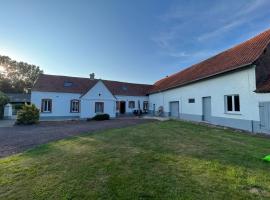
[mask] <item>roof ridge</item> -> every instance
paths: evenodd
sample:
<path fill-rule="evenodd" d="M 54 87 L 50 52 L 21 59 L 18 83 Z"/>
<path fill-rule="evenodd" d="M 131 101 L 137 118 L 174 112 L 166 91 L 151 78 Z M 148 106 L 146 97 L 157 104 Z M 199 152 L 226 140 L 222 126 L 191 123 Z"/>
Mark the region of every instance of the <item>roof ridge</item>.
<path fill-rule="evenodd" d="M 154 83 L 155 88 L 152 92 L 156 92 L 169 89 L 174 87 L 178 87 L 182 85 L 214 76 L 223 73 L 227 72 L 250 65 L 259 59 L 265 49 L 270 43 L 270 29 L 260 33 L 256 36 L 254 36 L 245 41 L 233 46 L 232 47 L 214 55 L 209 58 L 203 60 L 188 67 L 159 80 Z"/>

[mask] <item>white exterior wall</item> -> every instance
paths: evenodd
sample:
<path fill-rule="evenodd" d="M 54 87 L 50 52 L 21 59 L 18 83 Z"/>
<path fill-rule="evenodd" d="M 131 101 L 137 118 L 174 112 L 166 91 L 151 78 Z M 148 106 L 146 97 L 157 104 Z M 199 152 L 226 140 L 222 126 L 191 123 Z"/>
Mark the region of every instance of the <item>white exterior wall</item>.
<path fill-rule="evenodd" d="M 211 100 L 212 116 L 217 117 L 230 118 L 235 119 L 254 120 L 259 121 L 259 116 L 258 101 L 263 99 L 270 100 L 270 94 L 263 95 L 257 94 L 253 92 L 256 88 L 255 67 L 244 70 L 240 71 L 217 77 L 181 87 L 158 93 L 150 95 L 149 99 L 150 101 L 150 110 L 154 109 L 153 108 L 153 104 L 156 104 L 156 111 L 159 106 L 163 106 L 165 112 L 169 112 L 169 103 L 172 101 L 179 101 L 180 110 L 180 114 L 202 115 L 202 98 L 204 97 L 211 96 Z M 227 114 L 225 111 L 225 99 L 224 95 L 230 95 L 233 94 L 239 94 L 240 98 L 240 110 L 241 110 L 239 114 Z M 188 103 L 188 98 L 195 98 L 195 103 Z"/>
<path fill-rule="evenodd" d="M 43 117 L 79 117 L 80 115 L 80 113 L 71 113 L 70 110 L 70 101 L 73 99 L 79 99 L 81 95 L 82 94 L 72 93 L 67 93 L 47 92 L 42 92 L 32 91 L 31 96 L 31 103 L 34 104 L 41 110 L 41 103 L 42 99 L 52 99 L 52 112 L 50 113 L 42 113 L 41 111 L 40 116 Z"/>
<path fill-rule="evenodd" d="M 134 109 L 135 110 L 139 108 L 138 103 L 139 100 L 140 102 L 140 109 L 143 110 L 143 102 L 145 101 L 149 101 L 149 97 L 147 96 L 121 96 L 117 95 L 115 96 L 117 101 L 125 101 L 126 103 L 126 113 L 132 113 Z M 133 109 L 129 108 L 129 101 L 135 101 L 135 108 Z M 117 112 L 119 112 L 118 110 Z"/>
<path fill-rule="evenodd" d="M 83 118 L 90 118 L 95 116 L 96 115 L 95 110 L 95 102 L 103 102 L 104 104 L 104 113 L 109 114 L 111 118 L 116 116 L 116 102 L 115 98 L 103 83 L 104 82 L 100 81 L 84 95 L 81 98 L 81 113 L 80 117 Z"/>

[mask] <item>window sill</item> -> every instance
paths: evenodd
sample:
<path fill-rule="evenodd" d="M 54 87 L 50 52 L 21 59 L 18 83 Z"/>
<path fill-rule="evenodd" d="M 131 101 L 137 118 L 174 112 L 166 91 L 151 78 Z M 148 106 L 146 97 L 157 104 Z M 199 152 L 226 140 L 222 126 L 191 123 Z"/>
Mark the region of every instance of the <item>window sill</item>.
<path fill-rule="evenodd" d="M 243 115 L 239 112 L 226 112 L 223 114 L 234 115 Z"/>

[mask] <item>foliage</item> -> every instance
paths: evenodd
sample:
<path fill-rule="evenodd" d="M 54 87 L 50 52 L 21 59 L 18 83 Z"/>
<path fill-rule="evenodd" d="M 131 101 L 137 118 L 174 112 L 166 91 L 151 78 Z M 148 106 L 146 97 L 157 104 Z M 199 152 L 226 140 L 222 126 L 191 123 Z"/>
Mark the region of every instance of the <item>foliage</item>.
<path fill-rule="evenodd" d="M 269 138 L 245 134 L 222 129 L 208 127 L 185 122 L 171 121 L 150 123 L 126 128 L 108 130 L 75 137 L 50 143 L 18 155 L 8 157 L 0 160 L 0 199 L 135 199 L 225 199 L 243 199 L 247 200 L 256 199 L 270 199 L 270 187 L 269 164 L 259 159 L 269 152 L 270 146 Z"/>
<path fill-rule="evenodd" d="M 95 115 L 92 119 L 92 120 L 101 121 L 105 120 L 109 120 L 110 118 L 109 114 L 99 114 Z"/>
<path fill-rule="evenodd" d="M 39 119 L 39 109 L 33 104 L 31 105 L 24 105 L 21 110 L 18 111 L 17 115 L 17 119 L 16 124 L 24 124 L 22 125 L 34 124 L 38 123 Z"/>
<path fill-rule="evenodd" d="M 143 110 L 134 110 L 133 113 L 135 116 L 141 116 L 143 112 L 141 111 Z"/>
<path fill-rule="evenodd" d="M 9 102 L 9 98 L 2 92 L 0 90 L 0 119 L 2 119 L 4 114 L 4 106 Z"/>
<path fill-rule="evenodd" d="M 6 56 L 1 56 L 0 54 L 0 66 L 4 68 L 3 69 L 2 73 L 0 70 L 0 90 L 7 93 L 21 93 L 25 92 L 30 88 L 32 88 L 35 82 L 39 75 L 44 72 L 37 66 L 23 62 L 18 62 L 13 60 Z"/>

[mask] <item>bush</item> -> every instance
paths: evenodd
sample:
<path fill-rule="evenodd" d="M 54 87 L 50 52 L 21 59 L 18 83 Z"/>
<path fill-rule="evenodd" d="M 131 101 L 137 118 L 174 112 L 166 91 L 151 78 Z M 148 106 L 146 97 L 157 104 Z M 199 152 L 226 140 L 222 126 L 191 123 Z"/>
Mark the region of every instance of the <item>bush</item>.
<path fill-rule="evenodd" d="M 39 110 L 36 106 L 32 104 L 33 105 L 24 105 L 20 111 L 18 111 L 17 115 L 17 119 L 16 124 L 21 124 L 25 125 L 34 124 L 38 123 L 39 119 Z"/>
<path fill-rule="evenodd" d="M 101 121 L 105 120 L 109 120 L 110 118 L 109 114 L 98 114 L 92 118 L 92 120 Z"/>
<path fill-rule="evenodd" d="M 4 93 L 0 92 L 0 119 L 3 119 L 4 111 L 4 107 L 9 101 L 8 95 L 7 97 Z"/>
<path fill-rule="evenodd" d="M 143 110 L 134 110 L 133 113 L 135 116 L 141 116 L 143 112 L 141 111 Z"/>

